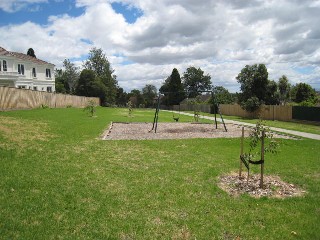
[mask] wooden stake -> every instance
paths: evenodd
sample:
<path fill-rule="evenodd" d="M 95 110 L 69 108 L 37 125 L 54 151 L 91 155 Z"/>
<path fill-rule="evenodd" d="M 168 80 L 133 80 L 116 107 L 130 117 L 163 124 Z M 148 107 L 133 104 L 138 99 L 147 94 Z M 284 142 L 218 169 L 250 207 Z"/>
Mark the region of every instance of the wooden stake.
<path fill-rule="evenodd" d="M 243 156 L 243 149 L 244 135 L 244 127 L 242 127 L 242 131 L 241 144 L 241 149 L 240 156 Z M 240 163 L 239 174 L 239 178 L 241 178 L 242 172 L 242 163 L 243 165 L 241 158 L 240 159 Z"/>
<path fill-rule="evenodd" d="M 263 182 L 264 166 L 264 149 L 265 151 L 264 146 L 265 132 L 263 129 L 262 133 L 261 142 L 261 162 L 262 160 L 261 167 L 261 171 L 260 184 L 260 188 L 263 188 Z"/>

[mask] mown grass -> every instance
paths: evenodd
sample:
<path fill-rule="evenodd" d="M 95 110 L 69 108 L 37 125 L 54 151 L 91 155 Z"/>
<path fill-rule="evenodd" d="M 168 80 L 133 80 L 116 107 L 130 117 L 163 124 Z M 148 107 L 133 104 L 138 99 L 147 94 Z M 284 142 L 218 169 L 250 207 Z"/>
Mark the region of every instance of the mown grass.
<path fill-rule="evenodd" d="M 238 169 L 239 139 L 189 139 L 185 140 L 119 141 L 102 141 L 97 138 L 111 121 L 129 121 L 152 122 L 154 112 L 146 110 L 135 110 L 132 118 L 128 118 L 126 109 L 97 108 L 97 117 L 90 118 L 80 109 L 41 109 L 0 113 L 0 235 L 2 239 L 232 239 L 238 237 L 245 239 L 317 239 L 320 219 L 320 181 L 319 152 L 320 142 L 313 140 L 283 140 L 280 154 L 266 157 L 266 174 L 279 175 L 283 180 L 297 185 L 308 192 L 304 197 L 284 199 L 273 199 L 269 198 L 255 199 L 248 196 L 231 197 L 217 186 L 217 177 Z M 172 114 L 161 112 L 158 121 L 172 121 Z M 180 115 L 182 121 L 192 121 L 192 118 Z"/>
<path fill-rule="evenodd" d="M 264 120 L 264 121 L 268 126 L 273 127 L 286 129 L 291 130 L 304 132 L 316 134 L 320 134 L 320 125 L 310 122 L 305 122 L 301 121 L 301 122 L 297 121 L 289 122 L 274 120 Z M 257 119 L 246 118 L 242 117 L 236 116 L 223 115 L 224 120 L 225 119 L 232 120 L 249 123 L 255 124 L 259 120 Z M 201 112 L 201 116 L 209 116 L 213 118 L 214 114 L 205 113 Z M 218 113 L 217 116 L 218 120 L 220 120 L 220 117 Z M 194 114 L 193 113 L 192 111 L 187 111 L 186 112 Z"/>

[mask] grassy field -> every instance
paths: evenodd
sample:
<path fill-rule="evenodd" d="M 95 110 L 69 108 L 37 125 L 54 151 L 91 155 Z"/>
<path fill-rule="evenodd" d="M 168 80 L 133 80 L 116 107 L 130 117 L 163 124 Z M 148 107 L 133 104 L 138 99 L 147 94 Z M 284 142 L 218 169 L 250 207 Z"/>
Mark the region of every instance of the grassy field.
<path fill-rule="evenodd" d="M 238 239 L 308 239 L 319 239 L 320 215 L 320 141 L 310 140 L 282 140 L 281 151 L 276 155 L 266 156 L 265 173 L 280 176 L 283 180 L 297 185 L 308 192 L 304 197 L 283 199 L 275 199 L 269 198 L 255 199 L 246 195 L 231 197 L 217 186 L 218 176 L 237 170 L 240 146 L 239 139 L 205 139 L 132 141 L 102 141 L 97 138 L 111 121 L 130 121 L 153 122 L 153 111 L 135 110 L 133 118 L 128 118 L 127 109 L 98 108 L 96 117 L 91 118 L 80 109 L 39 109 L 24 111 L 0 112 L 0 239 Z M 172 121 L 172 114 L 161 112 L 159 121 Z M 192 121 L 191 117 L 180 116 L 182 121 Z"/>
<path fill-rule="evenodd" d="M 298 122 L 289 122 L 273 120 L 264 120 L 267 125 L 271 127 L 281 128 L 291 130 L 304 132 L 316 134 L 320 134 L 320 125 L 317 125 L 310 122 L 311 123 L 303 122 L 304 121 Z M 259 119 L 252 119 L 235 116 L 223 115 L 223 119 L 233 120 L 241 122 L 243 122 L 255 124 L 258 120 Z M 201 112 L 201 117 L 204 116 L 209 116 L 213 118 L 214 114 L 205 113 Z M 220 120 L 220 117 L 217 113 L 217 119 Z M 192 111 L 185 111 L 189 113 L 195 113 Z"/>

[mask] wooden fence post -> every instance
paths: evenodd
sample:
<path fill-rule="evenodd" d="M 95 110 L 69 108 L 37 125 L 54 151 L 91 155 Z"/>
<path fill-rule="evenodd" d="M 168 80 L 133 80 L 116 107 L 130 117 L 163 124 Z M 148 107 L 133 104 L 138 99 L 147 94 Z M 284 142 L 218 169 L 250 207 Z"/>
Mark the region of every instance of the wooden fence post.
<path fill-rule="evenodd" d="M 243 149 L 244 135 L 244 127 L 242 127 L 242 131 L 241 144 L 240 160 L 239 174 L 239 178 L 241 178 L 242 172 L 242 162 L 241 158 L 243 155 Z"/>
<path fill-rule="evenodd" d="M 264 166 L 264 149 L 265 151 L 264 146 L 265 132 L 263 129 L 262 133 L 261 142 L 261 171 L 260 184 L 260 188 L 263 188 L 263 182 Z"/>

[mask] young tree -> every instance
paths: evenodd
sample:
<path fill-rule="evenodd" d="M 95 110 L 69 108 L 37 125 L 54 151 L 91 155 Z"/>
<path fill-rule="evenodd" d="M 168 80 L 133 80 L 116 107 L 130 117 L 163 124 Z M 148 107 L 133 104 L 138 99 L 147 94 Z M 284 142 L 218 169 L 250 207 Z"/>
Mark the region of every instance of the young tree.
<path fill-rule="evenodd" d="M 167 78 L 165 82 L 159 90 L 160 92 L 165 94 L 164 103 L 164 104 L 168 106 L 177 105 L 185 98 L 184 88 L 181 81 L 180 75 L 177 69 L 175 67 L 172 71 L 171 75 Z"/>
<path fill-rule="evenodd" d="M 290 98 L 290 87 L 291 87 L 287 77 L 284 74 L 278 81 L 278 85 L 280 96 L 280 103 L 283 105 L 287 104 L 286 103 Z"/>
<path fill-rule="evenodd" d="M 157 88 L 153 85 L 148 84 L 143 88 L 142 89 L 142 95 L 144 99 L 145 105 L 147 107 L 152 107 L 154 103 L 154 98 L 156 97 L 157 93 Z"/>
<path fill-rule="evenodd" d="M 253 112 L 259 108 L 261 104 L 265 102 L 267 96 L 268 76 L 268 72 L 266 66 L 263 64 L 246 65 L 241 71 L 236 78 L 239 83 L 240 83 L 240 87 L 241 93 L 239 93 L 238 98 L 239 103 L 242 107 L 244 109 L 248 111 Z"/>
<path fill-rule="evenodd" d="M 75 90 L 79 77 L 79 72 L 78 67 L 76 67 L 74 63 L 70 62 L 70 60 L 69 59 L 65 59 L 63 63 L 64 68 L 65 68 L 64 72 L 64 76 L 67 80 L 67 81 L 69 88 L 69 93 L 73 94 Z"/>
<path fill-rule="evenodd" d="M 118 85 L 115 74 L 113 76 L 114 71 L 111 67 L 111 66 L 106 56 L 103 52 L 102 49 L 92 48 L 89 53 L 89 57 L 88 58 L 83 65 L 85 69 L 91 70 L 95 73 L 97 77 L 101 79 L 102 83 L 105 85 L 106 89 L 106 102 L 101 103 L 103 104 L 111 104 L 115 103 L 117 94 Z"/>
<path fill-rule="evenodd" d="M 187 69 L 183 75 L 183 83 L 185 90 L 188 94 L 188 97 L 193 98 L 201 94 L 200 91 L 207 91 L 212 89 L 212 85 L 211 78 L 210 74 L 204 75 L 204 71 L 202 71 L 199 67 L 198 69 L 192 66 L 188 68 Z"/>

